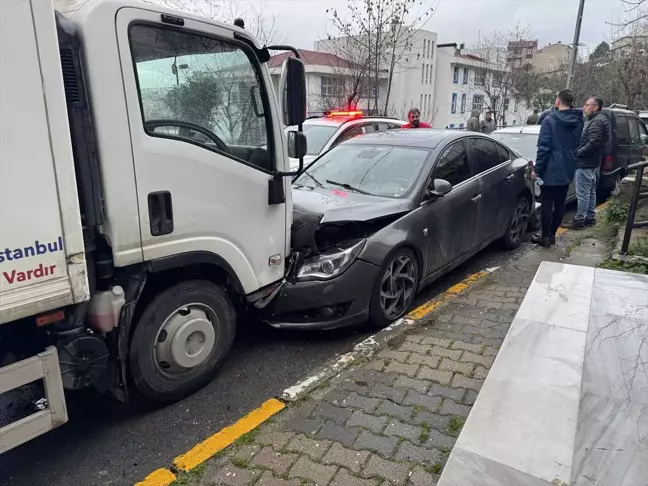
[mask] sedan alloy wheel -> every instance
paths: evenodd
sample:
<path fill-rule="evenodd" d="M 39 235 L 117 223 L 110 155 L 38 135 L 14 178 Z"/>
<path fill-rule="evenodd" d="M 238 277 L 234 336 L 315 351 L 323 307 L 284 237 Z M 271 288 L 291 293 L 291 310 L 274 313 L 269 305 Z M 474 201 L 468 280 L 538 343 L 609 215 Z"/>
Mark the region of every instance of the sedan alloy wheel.
<path fill-rule="evenodd" d="M 417 283 L 417 267 L 415 262 L 409 253 L 400 253 L 392 259 L 383 273 L 380 289 L 380 304 L 382 312 L 387 319 L 391 321 L 399 318 L 408 310 L 413 300 L 416 291 Z"/>

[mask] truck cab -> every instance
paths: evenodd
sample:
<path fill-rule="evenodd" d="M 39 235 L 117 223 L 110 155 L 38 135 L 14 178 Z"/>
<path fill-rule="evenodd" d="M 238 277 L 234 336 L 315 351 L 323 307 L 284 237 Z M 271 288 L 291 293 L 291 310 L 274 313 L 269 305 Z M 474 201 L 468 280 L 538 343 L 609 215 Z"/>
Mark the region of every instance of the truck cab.
<path fill-rule="evenodd" d="M 12 251 L 0 263 L 5 278 L 0 285 L 0 362 L 14 362 L 13 369 L 0 368 L 0 393 L 12 387 L 1 386 L 22 358 L 43 366 L 43 377 L 52 371 L 53 354 L 58 356 L 64 389 L 99 388 L 127 401 L 131 392 L 160 403 L 178 400 L 210 381 L 234 340 L 237 316 L 249 306 L 263 307 L 278 293 L 291 269 L 290 231 L 292 218 L 289 157 L 303 158 L 307 147 L 300 127 L 305 117 L 305 81 L 298 51 L 286 45 L 276 48 L 295 52 L 284 64 L 281 111 L 266 65 L 270 54 L 245 29 L 131 0 L 55 1 L 56 12 L 49 0 L 9 0 L 0 23 L 0 42 L 15 42 L 17 55 L 0 58 L 2 72 L 19 72 L 27 64 L 26 81 L 3 84 L 3 111 L 21 114 L 25 125 L 41 127 L 38 138 L 4 121 L 0 129 L 16 138 L 0 137 L 1 168 L 12 176 L 10 192 L 7 179 L 0 180 L 0 223 L 3 245 Z M 24 270 L 13 249 L 33 248 L 31 280 L 19 277 Z M 21 443 L 15 430 L 0 429 L 0 452 Z M 56 383 L 45 382 L 46 396 L 57 396 Z M 10 211 L 25 201 L 32 215 Z M 26 190 L 36 181 L 44 191 L 34 196 Z M 284 135 L 283 125 L 296 125 L 298 129 Z M 38 357 L 47 349 L 47 361 Z M 41 253 L 38 244 L 50 249 Z"/>

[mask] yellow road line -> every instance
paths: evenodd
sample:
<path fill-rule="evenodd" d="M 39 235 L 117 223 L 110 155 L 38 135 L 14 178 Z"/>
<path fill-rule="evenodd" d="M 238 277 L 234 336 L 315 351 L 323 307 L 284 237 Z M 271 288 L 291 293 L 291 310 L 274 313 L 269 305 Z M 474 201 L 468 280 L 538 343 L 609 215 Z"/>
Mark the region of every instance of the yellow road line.
<path fill-rule="evenodd" d="M 135 484 L 135 486 L 168 486 L 176 480 L 176 476 L 169 470 L 164 468 L 155 471 L 150 474 L 142 481 Z"/>
<path fill-rule="evenodd" d="M 194 447 L 186 453 L 179 456 L 174 459 L 173 464 L 178 470 L 185 471 L 189 471 L 207 460 L 220 451 L 226 448 L 243 435 L 254 429 L 269 418 L 285 408 L 285 404 L 278 400 L 274 399 L 270 399 L 265 402 L 259 407 L 232 425 L 221 430 Z"/>
<path fill-rule="evenodd" d="M 413 310 L 407 315 L 408 318 L 417 320 L 422 318 L 429 314 L 443 304 L 459 295 L 476 282 L 481 279 L 490 274 L 494 269 L 483 271 L 481 271 L 471 275 L 448 289 L 436 298 L 425 303 Z"/>

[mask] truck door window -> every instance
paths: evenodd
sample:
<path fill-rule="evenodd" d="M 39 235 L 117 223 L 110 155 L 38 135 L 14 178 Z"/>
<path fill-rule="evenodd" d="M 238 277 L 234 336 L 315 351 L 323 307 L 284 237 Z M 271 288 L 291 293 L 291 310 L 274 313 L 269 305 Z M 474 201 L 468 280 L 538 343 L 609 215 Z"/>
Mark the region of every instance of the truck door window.
<path fill-rule="evenodd" d="M 148 135 L 181 140 L 219 153 L 265 171 L 273 171 L 272 144 L 268 145 L 269 122 L 263 114 L 272 112 L 267 108 L 268 100 L 256 65 L 251 61 L 252 57 L 236 44 L 193 33 L 179 31 L 157 26 L 135 24 L 130 29 L 130 40 L 137 77 L 144 128 Z"/>

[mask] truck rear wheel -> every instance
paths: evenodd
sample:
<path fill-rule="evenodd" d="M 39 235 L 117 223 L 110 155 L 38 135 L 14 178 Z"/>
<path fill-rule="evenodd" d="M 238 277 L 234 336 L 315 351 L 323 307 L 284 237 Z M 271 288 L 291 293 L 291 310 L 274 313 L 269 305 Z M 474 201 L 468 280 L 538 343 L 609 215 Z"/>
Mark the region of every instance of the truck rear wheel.
<path fill-rule="evenodd" d="M 174 402 L 200 389 L 210 381 L 230 349 L 235 336 L 236 318 L 234 307 L 226 291 L 221 287 L 209 281 L 188 281 L 171 287 L 158 295 L 148 304 L 135 327 L 130 344 L 129 362 L 130 374 L 136 388 L 148 400 L 163 403 Z"/>

